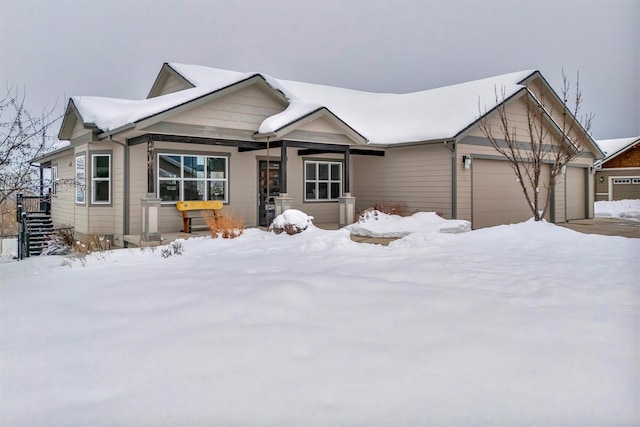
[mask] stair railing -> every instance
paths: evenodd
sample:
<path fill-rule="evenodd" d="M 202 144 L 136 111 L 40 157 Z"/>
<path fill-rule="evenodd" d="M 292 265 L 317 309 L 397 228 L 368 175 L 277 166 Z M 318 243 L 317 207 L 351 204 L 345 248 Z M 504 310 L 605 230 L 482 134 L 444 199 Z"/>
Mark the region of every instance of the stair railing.
<path fill-rule="evenodd" d="M 16 220 L 19 225 L 18 260 L 20 260 L 30 256 L 29 244 L 30 240 L 30 235 L 27 222 L 28 222 L 28 214 L 33 213 L 37 213 L 50 214 L 51 206 L 51 195 L 29 196 L 19 193 L 16 197 Z"/>

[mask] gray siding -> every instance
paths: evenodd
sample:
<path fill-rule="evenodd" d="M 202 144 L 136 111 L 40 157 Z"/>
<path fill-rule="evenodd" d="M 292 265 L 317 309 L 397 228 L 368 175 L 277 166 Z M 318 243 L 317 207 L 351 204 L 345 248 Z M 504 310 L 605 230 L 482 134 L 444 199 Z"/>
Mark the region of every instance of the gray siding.
<path fill-rule="evenodd" d="M 405 203 L 410 210 L 440 212 L 446 218 L 452 218 L 452 198 L 451 151 L 442 144 L 393 148 L 388 150 L 384 157 L 360 156 L 352 156 L 353 178 L 352 192 L 356 199 L 356 211 L 369 208 L 377 202 L 386 202 Z"/>

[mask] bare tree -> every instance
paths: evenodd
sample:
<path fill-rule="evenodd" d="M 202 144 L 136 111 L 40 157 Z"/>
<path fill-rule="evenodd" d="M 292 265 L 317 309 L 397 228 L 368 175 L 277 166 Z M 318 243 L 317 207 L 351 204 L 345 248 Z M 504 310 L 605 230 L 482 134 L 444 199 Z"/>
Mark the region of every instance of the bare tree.
<path fill-rule="evenodd" d="M 590 113 L 579 117 L 582 101 L 582 96 L 579 84 L 579 73 L 577 76 L 575 94 L 572 107 L 569 106 L 571 84 L 562 70 L 563 79 L 562 96 L 559 115 L 554 115 L 554 108 L 559 105 L 554 96 L 550 101 L 541 95 L 539 99 L 527 87 L 526 129 L 520 129 L 508 114 L 506 93 L 503 87 L 499 95 L 496 87 L 496 111 L 498 124 L 493 124 L 491 115 L 481 113 L 482 118 L 479 122 L 479 128 L 497 151 L 507 159 L 514 172 L 535 220 L 539 221 L 543 219 L 550 205 L 552 192 L 558 177 L 563 171 L 566 165 L 577 157 L 583 152 L 585 143 L 588 139 L 594 114 Z M 543 177 L 544 163 L 550 166 L 550 174 Z M 540 194 L 543 188 L 547 190 L 546 196 L 541 199 Z M 554 119 L 562 114 L 560 120 Z"/>
<path fill-rule="evenodd" d="M 0 217 L 3 224 L 8 211 L 12 208 L 10 200 L 16 193 L 34 191 L 38 186 L 37 182 L 39 178 L 31 164 L 32 160 L 50 150 L 53 141 L 48 132 L 61 116 L 55 114 L 55 107 L 38 115 L 32 115 L 25 107 L 23 94 L 13 87 L 7 86 L 5 95 L 0 100 Z"/>

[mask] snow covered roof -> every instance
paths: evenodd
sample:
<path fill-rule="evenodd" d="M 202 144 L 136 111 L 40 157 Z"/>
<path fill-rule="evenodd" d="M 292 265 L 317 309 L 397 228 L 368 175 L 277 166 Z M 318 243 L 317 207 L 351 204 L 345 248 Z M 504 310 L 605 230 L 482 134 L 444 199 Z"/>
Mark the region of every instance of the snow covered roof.
<path fill-rule="evenodd" d="M 606 156 L 601 162 L 604 162 L 617 155 L 624 151 L 635 143 L 640 142 L 640 135 L 635 137 L 623 138 L 602 140 L 598 140 L 597 143 L 600 148 Z"/>
<path fill-rule="evenodd" d="M 171 68 L 195 87 L 139 101 L 97 97 L 73 97 L 72 102 L 86 123 L 92 123 L 105 132 L 136 122 L 257 76 L 261 77 L 273 89 L 282 93 L 289 104 L 285 110 L 264 120 L 257 131 L 261 134 L 275 132 L 324 107 L 365 138 L 371 144 L 393 144 L 453 138 L 477 120 L 479 116 L 478 103 L 488 111 L 496 106 L 495 90 L 504 90 L 506 99 L 525 87 L 522 83 L 536 71 L 530 70 L 517 72 L 450 86 L 405 94 L 375 93 L 301 82 L 277 79 L 263 73 L 245 73 L 187 64 L 168 63 Z"/>

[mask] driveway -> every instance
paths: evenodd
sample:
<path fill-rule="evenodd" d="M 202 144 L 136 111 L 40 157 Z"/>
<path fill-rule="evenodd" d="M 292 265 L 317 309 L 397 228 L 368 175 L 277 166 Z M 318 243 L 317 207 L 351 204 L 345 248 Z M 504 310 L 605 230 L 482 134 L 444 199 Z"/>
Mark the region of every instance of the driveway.
<path fill-rule="evenodd" d="M 640 238 L 640 222 L 627 220 L 618 218 L 592 218 L 594 219 L 575 220 L 565 223 L 557 223 L 557 225 L 571 229 L 580 232 L 588 234 L 597 234 L 613 236 L 619 236 L 633 238 Z"/>

